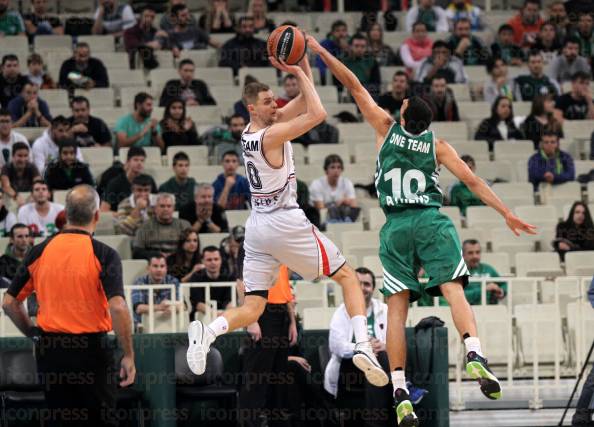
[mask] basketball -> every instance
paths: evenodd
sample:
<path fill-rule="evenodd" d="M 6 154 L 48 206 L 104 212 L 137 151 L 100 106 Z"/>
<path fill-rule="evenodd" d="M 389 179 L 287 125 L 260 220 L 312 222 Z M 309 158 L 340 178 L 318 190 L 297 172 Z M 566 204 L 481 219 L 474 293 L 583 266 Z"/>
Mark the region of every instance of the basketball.
<path fill-rule="evenodd" d="M 277 27 L 270 35 L 267 42 L 268 55 L 285 62 L 290 65 L 295 65 L 303 58 L 306 52 L 306 41 L 304 33 L 296 27 L 288 25 Z"/>

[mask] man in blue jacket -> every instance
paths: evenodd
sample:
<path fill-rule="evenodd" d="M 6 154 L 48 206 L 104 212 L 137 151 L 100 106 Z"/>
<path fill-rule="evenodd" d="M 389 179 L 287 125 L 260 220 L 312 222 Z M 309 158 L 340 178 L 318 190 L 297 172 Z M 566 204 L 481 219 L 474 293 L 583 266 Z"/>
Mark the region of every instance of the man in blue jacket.
<path fill-rule="evenodd" d="M 537 190 L 541 181 L 555 185 L 575 180 L 575 168 L 573 159 L 567 152 L 560 150 L 558 135 L 552 132 L 546 132 L 541 136 L 540 148 L 535 154 L 531 156 L 528 162 L 528 171 L 529 181 L 533 183 L 535 191 Z"/>

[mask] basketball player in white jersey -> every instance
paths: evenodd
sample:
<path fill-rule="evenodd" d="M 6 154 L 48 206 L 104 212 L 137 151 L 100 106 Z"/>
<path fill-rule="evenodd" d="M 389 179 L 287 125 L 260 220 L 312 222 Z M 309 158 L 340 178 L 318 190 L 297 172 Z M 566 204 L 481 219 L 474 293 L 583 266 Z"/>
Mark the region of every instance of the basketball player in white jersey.
<path fill-rule="evenodd" d="M 327 114 L 314 87 L 309 64 L 305 58 L 299 66 L 290 66 L 269 58 L 276 68 L 296 76 L 301 94 L 282 108 L 277 108 L 273 92 L 264 84 L 254 82 L 245 86 L 244 95 L 250 115 L 250 121 L 242 135 L 243 154 L 252 197 L 252 212 L 246 224 L 243 276 L 245 287 L 245 300 L 242 306 L 229 309 L 207 326 L 196 320 L 189 325 L 189 348 L 187 352 L 188 365 L 195 374 L 200 375 L 205 371 L 207 354 L 212 343 L 220 335 L 256 322 L 266 306 L 268 290 L 274 282 L 280 264 L 284 264 L 308 281 L 327 275 L 341 285 L 356 341 L 353 345 L 353 363 L 364 372 L 368 381 L 375 386 L 385 386 L 389 380 L 374 355 L 368 335 L 364 298 L 355 273 L 336 246 L 308 221 L 296 200 L 296 181 L 291 140 L 304 134 L 325 120 Z"/>

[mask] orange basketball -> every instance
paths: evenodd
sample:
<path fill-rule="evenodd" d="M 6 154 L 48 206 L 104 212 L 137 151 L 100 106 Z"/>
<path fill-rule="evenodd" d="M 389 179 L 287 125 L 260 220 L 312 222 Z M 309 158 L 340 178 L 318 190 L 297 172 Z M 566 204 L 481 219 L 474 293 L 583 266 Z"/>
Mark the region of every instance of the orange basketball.
<path fill-rule="evenodd" d="M 297 64 L 304 56 L 306 52 L 306 41 L 304 33 L 296 27 L 288 25 L 277 27 L 270 35 L 267 42 L 268 54 L 291 65 Z"/>

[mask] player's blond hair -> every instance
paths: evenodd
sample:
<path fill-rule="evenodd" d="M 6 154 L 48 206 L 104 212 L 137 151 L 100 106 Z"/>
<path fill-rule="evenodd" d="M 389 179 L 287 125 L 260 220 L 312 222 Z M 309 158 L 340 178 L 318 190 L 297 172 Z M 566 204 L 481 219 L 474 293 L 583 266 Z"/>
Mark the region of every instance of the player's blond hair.
<path fill-rule="evenodd" d="M 258 93 L 270 90 L 269 86 L 263 83 L 257 82 L 252 82 L 245 85 L 243 92 L 243 97 L 247 104 L 254 104 L 258 101 Z"/>

